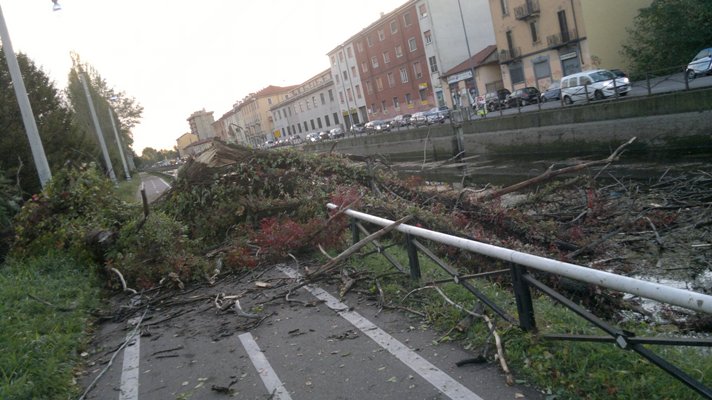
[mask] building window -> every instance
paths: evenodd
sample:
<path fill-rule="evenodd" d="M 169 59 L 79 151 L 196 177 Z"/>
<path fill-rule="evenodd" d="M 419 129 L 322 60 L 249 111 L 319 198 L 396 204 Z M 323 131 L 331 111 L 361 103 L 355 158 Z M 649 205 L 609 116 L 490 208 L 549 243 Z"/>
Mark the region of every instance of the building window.
<path fill-rule="evenodd" d="M 302 126 L 303 125 L 299 124 L 297 125 L 299 132 L 300 133 L 304 132 L 302 130 Z"/>
<path fill-rule="evenodd" d="M 337 84 L 340 83 L 340 79 L 338 74 L 336 74 L 334 75 L 335 79 L 335 80 Z"/>
<path fill-rule="evenodd" d="M 390 24 L 390 30 L 391 34 L 393 34 L 397 33 L 398 29 L 398 25 L 396 20 L 392 20 Z"/>
<path fill-rule="evenodd" d="M 423 74 L 422 75 L 422 70 L 420 62 L 417 62 L 417 61 L 413 63 L 413 67 L 415 78 L 418 79 L 422 78 Z"/>
<path fill-rule="evenodd" d="M 347 47 L 347 56 L 350 58 L 354 57 L 353 56 L 352 48 L 351 47 Z"/>
<path fill-rule="evenodd" d="M 373 89 L 372 84 L 370 80 L 368 80 L 365 82 L 368 95 L 373 93 Z"/>
<path fill-rule="evenodd" d="M 408 72 L 407 68 L 403 67 L 400 68 L 400 72 L 401 82 L 403 83 L 407 83 L 408 81 Z"/>
<path fill-rule="evenodd" d="M 309 130 L 307 121 L 305 121 L 303 122 L 304 128 L 304 130 L 307 131 Z"/>
<path fill-rule="evenodd" d="M 324 93 L 320 93 L 320 96 L 321 104 L 324 105 L 326 104 Z"/>
<path fill-rule="evenodd" d="M 343 92 L 339 92 L 340 103 L 344 104 L 343 103 L 345 102 Z"/>
<path fill-rule="evenodd" d="M 427 8 L 426 4 L 421 4 L 419 7 L 419 12 L 420 18 L 424 18 L 427 17 L 428 13 L 427 12 Z"/>
<path fill-rule="evenodd" d="M 413 52 L 417 50 L 417 43 L 415 38 L 413 37 L 408 40 L 408 44 L 410 52 Z"/>
<path fill-rule="evenodd" d="M 363 52 L 363 42 L 360 41 L 356 43 L 357 50 L 359 53 Z"/>
<path fill-rule="evenodd" d="M 423 88 L 419 90 L 419 95 L 421 102 L 423 102 L 427 101 L 427 89 L 425 88 Z"/>
<path fill-rule="evenodd" d="M 356 77 L 357 75 L 357 71 L 355 66 L 352 66 L 351 69 L 351 75 L 352 77 Z"/>
<path fill-rule="evenodd" d="M 312 129 L 316 129 L 315 124 L 313 119 L 310 120 L 311 127 Z"/>
<path fill-rule="evenodd" d="M 402 47 L 401 45 L 397 45 L 395 48 L 395 54 L 397 58 L 399 58 L 403 56 L 403 52 Z"/>
<path fill-rule="evenodd" d="M 509 54 L 510 52 L 510 58 L 514 58 L 514 49 L 513 34 L 511 30 L 510 30 L 506 32 L 506 38 Z"/>
<path fill-rule="evenodd" d="M 360 85 L 355 85 L 355 93 L 357 98 L 360 99 L 362 98 L 361 90 L 360 89 Z"/>
<path fill-rule="evenodd" d="M 406 13 L 403 15 L 404 25 L 407 27 L 409 27 L 412 23 L 411 17 L 410 13 Z"/>
<path fill-rule="evenodd" d="M 533 20 L 530 24 L 530 29 L 533 43 L 537 43 L 541 40 L 540 39 L 538 32 L 538 22 Z"/>
<path fill-rule="evenodd" d="M 382 112 L 384 113 L 388 112 L 387 111 L 386 101 L 384 99 L 381 103 Z"/>
<path fill-rule="evenodd" d="M 430 71 L 433 72 L 438 72 L 437 60 L 435 56 L 431 56 L 430 58 L 429 56 L 429 61 Z"/>
<path fill-rule="evenodd" d="M 389 87 L 394 87 L 395 85 L 395 80 L 394 76 L 392 72 L 389 72 L 387 75 Z"/>
<path fill-rule="evenodd" d="M 334 122 L 335 126 L 337 124 L 339 124 L 338 114 L 337 113 L 333 113 Z"/>
<path fill-rule="evenodd" d="M 333 92 L 332 89 L 329 89 L 328 92 L 330 102 L 333 102 L 334 100 Z"/>
<path fill-rule="evenodd" d="M 351 88 L 347 88 L 346 91 L 347 89 L 347 97 L 349 102 L 353 102 L 353 98 Z"/>
<path fill-rule="evenodd" d="M 385 34 L 383 29 L 379 29 L 377 32 L 379 40 L 380 41 L 384 41 L 385 39 Z"/>
<path fill-rule="evenodd" d="M 551 72 L 548 58 L 542 60 L 535 60 L 533 64 L 534 72 L 536 78 L 539 79 L 545 78 L 551 76 Z"/>
<path fill-rule="evenodd" d="M 378 58 L 375 56 L 374 55 L 371 59 L 372 66 L 373 68 L 377 68 L 379 67 Z"/>
<path fill-rule="evenodd" d="M 374 114 L 376 113 L 375 104 L 376 103 L 372 103 L 371 106 L 371 113 Z"/>
<path fill-rule="evenodd" d="M 389 52 L 384 52 L 383 55 L 384 64 L 388 64 L 390 61 L 390 56 Z"/>
<path fill-rule="evenodd" d="M 377 77 L 376 80 L 376 88 L 378 92 L 382 91 L 383 89 L 383 85 L 381 77 Z"/>
<path fill-rule="evenodd" d="M 345 71 L 342 71 L 342 73 L 344 81 L 347 81 L 348 79 L 348 75 L 347 71 L 343 70 Z"/>
<path fill-rule="evenodd" d="M 330 123 L 330 119 L 328 115 L 326 115 L 324 116 L 325 122 L 327 127 L 331 125 Z"/>
<path fill-rule="evenodd" d="M 373 44 L 372 40 L 370 36 L 369 35 L 366 39 L 367 41 L 367 46 L 372 48 Z"/>
<path fill-rule="evenodd" d="M 317 105 L 316 96 L 312 96 L 312 101 L 314 109 L 315 108 L 317 108 Z"/>
<path fill-rule="evenodd" d="M 424 36 L 425 44 L 427 45 L 432 43 L 432 35 L 430 30 L 424 32 Z"/>
<path fill-rule="evenodd" d="M 366 63 L 366 61 L 362 61 L 361 64 L 361 68 L 364 73 L 368 71 L 367 61 Z"/>
<path fill-rule="evenodd" d="M 399 102 L 399 98 L 397 97 L 393 97 L 393 106 L 396 110 L 400 108 Z"/>
<path fill-rule="evenodd" d="M 405 96 L 405 100 L 406 104 L 412 104 L 411 94 L 410 93 L 406 93 Z"/>
<path fill-rule="evenodd" d="M 343 52 L 340 52 L 338 53 L 339 59 L 342 63 L 344 60 L 344 56 Z"/>
<path fill-rule="evenodd" d="M 501 9 L 502 13 L 503 16 L 507 16 L 509 14 L 508 1 L 509 0 L 500 0 Z"/>
<path fill-rule="evenodd" d="M 321 129 L 323 126 L 322 127 L 322 122 L 320 117 L 317 117 L 317 123 L 319 128 Z"/>
<path fill-rule="evenodd" d="M 514 62 L 516 63 L 511 63 L 509 66 L 509 71 L 512 83 L 513 84 L 521 83 L 524 82 L 524 74 L 521 62 Z"/>

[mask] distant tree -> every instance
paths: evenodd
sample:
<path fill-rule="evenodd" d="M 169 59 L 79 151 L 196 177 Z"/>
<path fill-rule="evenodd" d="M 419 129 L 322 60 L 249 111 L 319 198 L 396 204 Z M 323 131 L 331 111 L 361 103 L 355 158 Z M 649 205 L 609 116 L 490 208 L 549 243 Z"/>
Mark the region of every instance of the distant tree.
<path fill-rule="evenodd" d="M 72 124 L 73 114 L 66 101 L 45 73 L 41 70 L 25 55 L 20 53 L 17 57 L 47 159 L 51 170 L 56 170 L 69 161 L 85 162 L 92 159 L 88 154 L 91 148 L 90 144 Z M 0 169 L 13 181 L 17 181 L 25 195 L 38 192 L 41 188 L 28 140 L 6 62 L 0 58 Z"/>
<path fill-rule="evenodd" d="M 638 16 L 634 20 L 634 27 L 628 31 L 630 36 L 622 51 L 624 55 L 630 58 L 632 68 L 630 72 L 634 75 L 641 75 L 649 71 L 655 71 L 682 65 L 688 63 L 701 48 L 712 46 L 712 0 L 654 0 L 649 7 L 641 9 Z"/>

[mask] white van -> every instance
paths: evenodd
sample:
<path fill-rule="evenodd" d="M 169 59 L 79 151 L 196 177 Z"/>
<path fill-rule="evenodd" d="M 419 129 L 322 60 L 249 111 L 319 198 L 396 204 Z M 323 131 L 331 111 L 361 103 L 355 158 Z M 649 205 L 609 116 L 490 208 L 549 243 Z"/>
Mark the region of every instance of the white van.
<path fill-rule="evenodd" d="M 600 69 L 598 70 L 586 71 L 566 76 L 561 79 L 561 95 L 565 104 L 572 104 L 577 101 L 592 99 L 599 100 L 616 95 L 621 96 L 625 96 L 631 89 L 628 77 L 616 77 L 611 71 Z"/>
<path fill-rule="evenodd" d="M 698 76 L 706 75 L 712 72 L 712 48 L 706 48 L 708 49 L 701 50 L 688 65 L 686 71 L 688 80 L 691 80 Z"/>

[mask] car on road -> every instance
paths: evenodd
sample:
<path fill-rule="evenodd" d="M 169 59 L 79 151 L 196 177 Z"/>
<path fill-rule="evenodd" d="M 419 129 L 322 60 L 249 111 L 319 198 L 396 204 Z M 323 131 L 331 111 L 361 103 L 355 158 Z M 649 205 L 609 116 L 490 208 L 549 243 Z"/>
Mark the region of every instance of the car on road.
<path fill-rule="evenodd" d="M 540 98 L 542 102 L 557 100 L 561 100 L 561 94 L 560 81 L 554 81 L 543 93 L 542 91 Z"/>
<path fill-rule="evenodd" d="M 411 114 L 405 114 L 401 115 L 398 115 L 394 117 L 391 121 L 391 127 L 394 128 L 404 127 L 409 125 L 410 123 Z"/>
<path fill-rule="evenodd" d="M 687 79 L 690 80 L 694 79 L 698 76 L 706 75 L 712 73 L 712 47 L 701 50 L 688 65 L 686 69 Z"/>
<path fill-rule="evenodd" d="M 333 139 L 342 138 L 346 135 L 345 134 L 341 127 L 337 127 L 332 129 L 329 131 L 329 138 Z"/>
<path fill-rule="evenodd" d="M 426 112 L 419 112 L 412 114 L 410 121 L 411 125 L 418 127 L 417 126 L 427 125 L 428 122 Z"/>
<path fill-rule="evenodd" d="M 306 141 L 309 142 L 316 142 L 320 140 L 320 136 L 318 132 L 311 132 L 306 135 Z"/>
<path fill-rule="evenodd" d="M 385 132 L 389 132 L 391 129 L 390 123 L 388 121 L 382 120 L 375 120 L 370 122 L 371 124 L 370 132 L 378 133 Z"/>
<path fill-rule="evenodd" d="M 490 92 L 485 94 L 485 106 L 487 110 L 491 112 L 497 110 L 501 108 L 506 108 L 506 97 L 512 93 L 507 89 L 500 89 L 494 92 Z"/>
<path fill-rule="evenodd" d="M 351 126 L 350 131 L 354 134 L 361 134 L 366 132 L 365 124 L 356 123 Z"/>
<path fill-rule="evenodd" d="M 425 113 L 426 120 L 427 124 L 444 123 L 446 119 L 445 114 L 437 107 L 432 109 Z"/>
<path fill-rule="evenodd" d="M 561 94 L 565 104 L 572 104 L 577 101 L 586 100 L 601 100 L 613 96 L 625 96 L 631 90 L 630 83 L 628 78 L 618 78 L 612 72 L 602 69 L 586 71 L 566 76 L 561 79 Z"/>
<path fill-rule="evenodd" d="M 449 119 L 450 117 L 450 108 L 447 106 L 439 106 L 438 109 L 440 113 L 445 119 Z"/>
<path fill-rule="evenodd" d="M 506 97 L 506 102 L 508 107 L 520 107 L 539 102 L 540 94 L 539 90 L 535 87 L 526 87 L 524 88 L 518 89 Z"/>

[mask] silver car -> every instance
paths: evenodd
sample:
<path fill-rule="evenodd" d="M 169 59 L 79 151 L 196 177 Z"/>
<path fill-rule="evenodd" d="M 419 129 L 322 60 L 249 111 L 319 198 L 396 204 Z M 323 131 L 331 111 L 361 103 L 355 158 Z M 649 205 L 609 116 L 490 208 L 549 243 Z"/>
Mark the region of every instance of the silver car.
<path fill-rule="evenodd" d="M 700 51 L 687 66 L 686 72 L 688 80 L 692 80 L 698 76 L 709 74 L 712 70 L 712 47 Z"/>
<path fill-rule="evenodd" d="M 616 77 L 611 71 L 600 69 L 599 70 L 585 71 L 566 76 L 561 79 L 561 95 L 565 104 L 572 104 L 577 101 L 584 100 L 599 100 L 613 96 L 625 96 L 631 89 L 629 80 L 626 76 L 622 78 Z"/>

